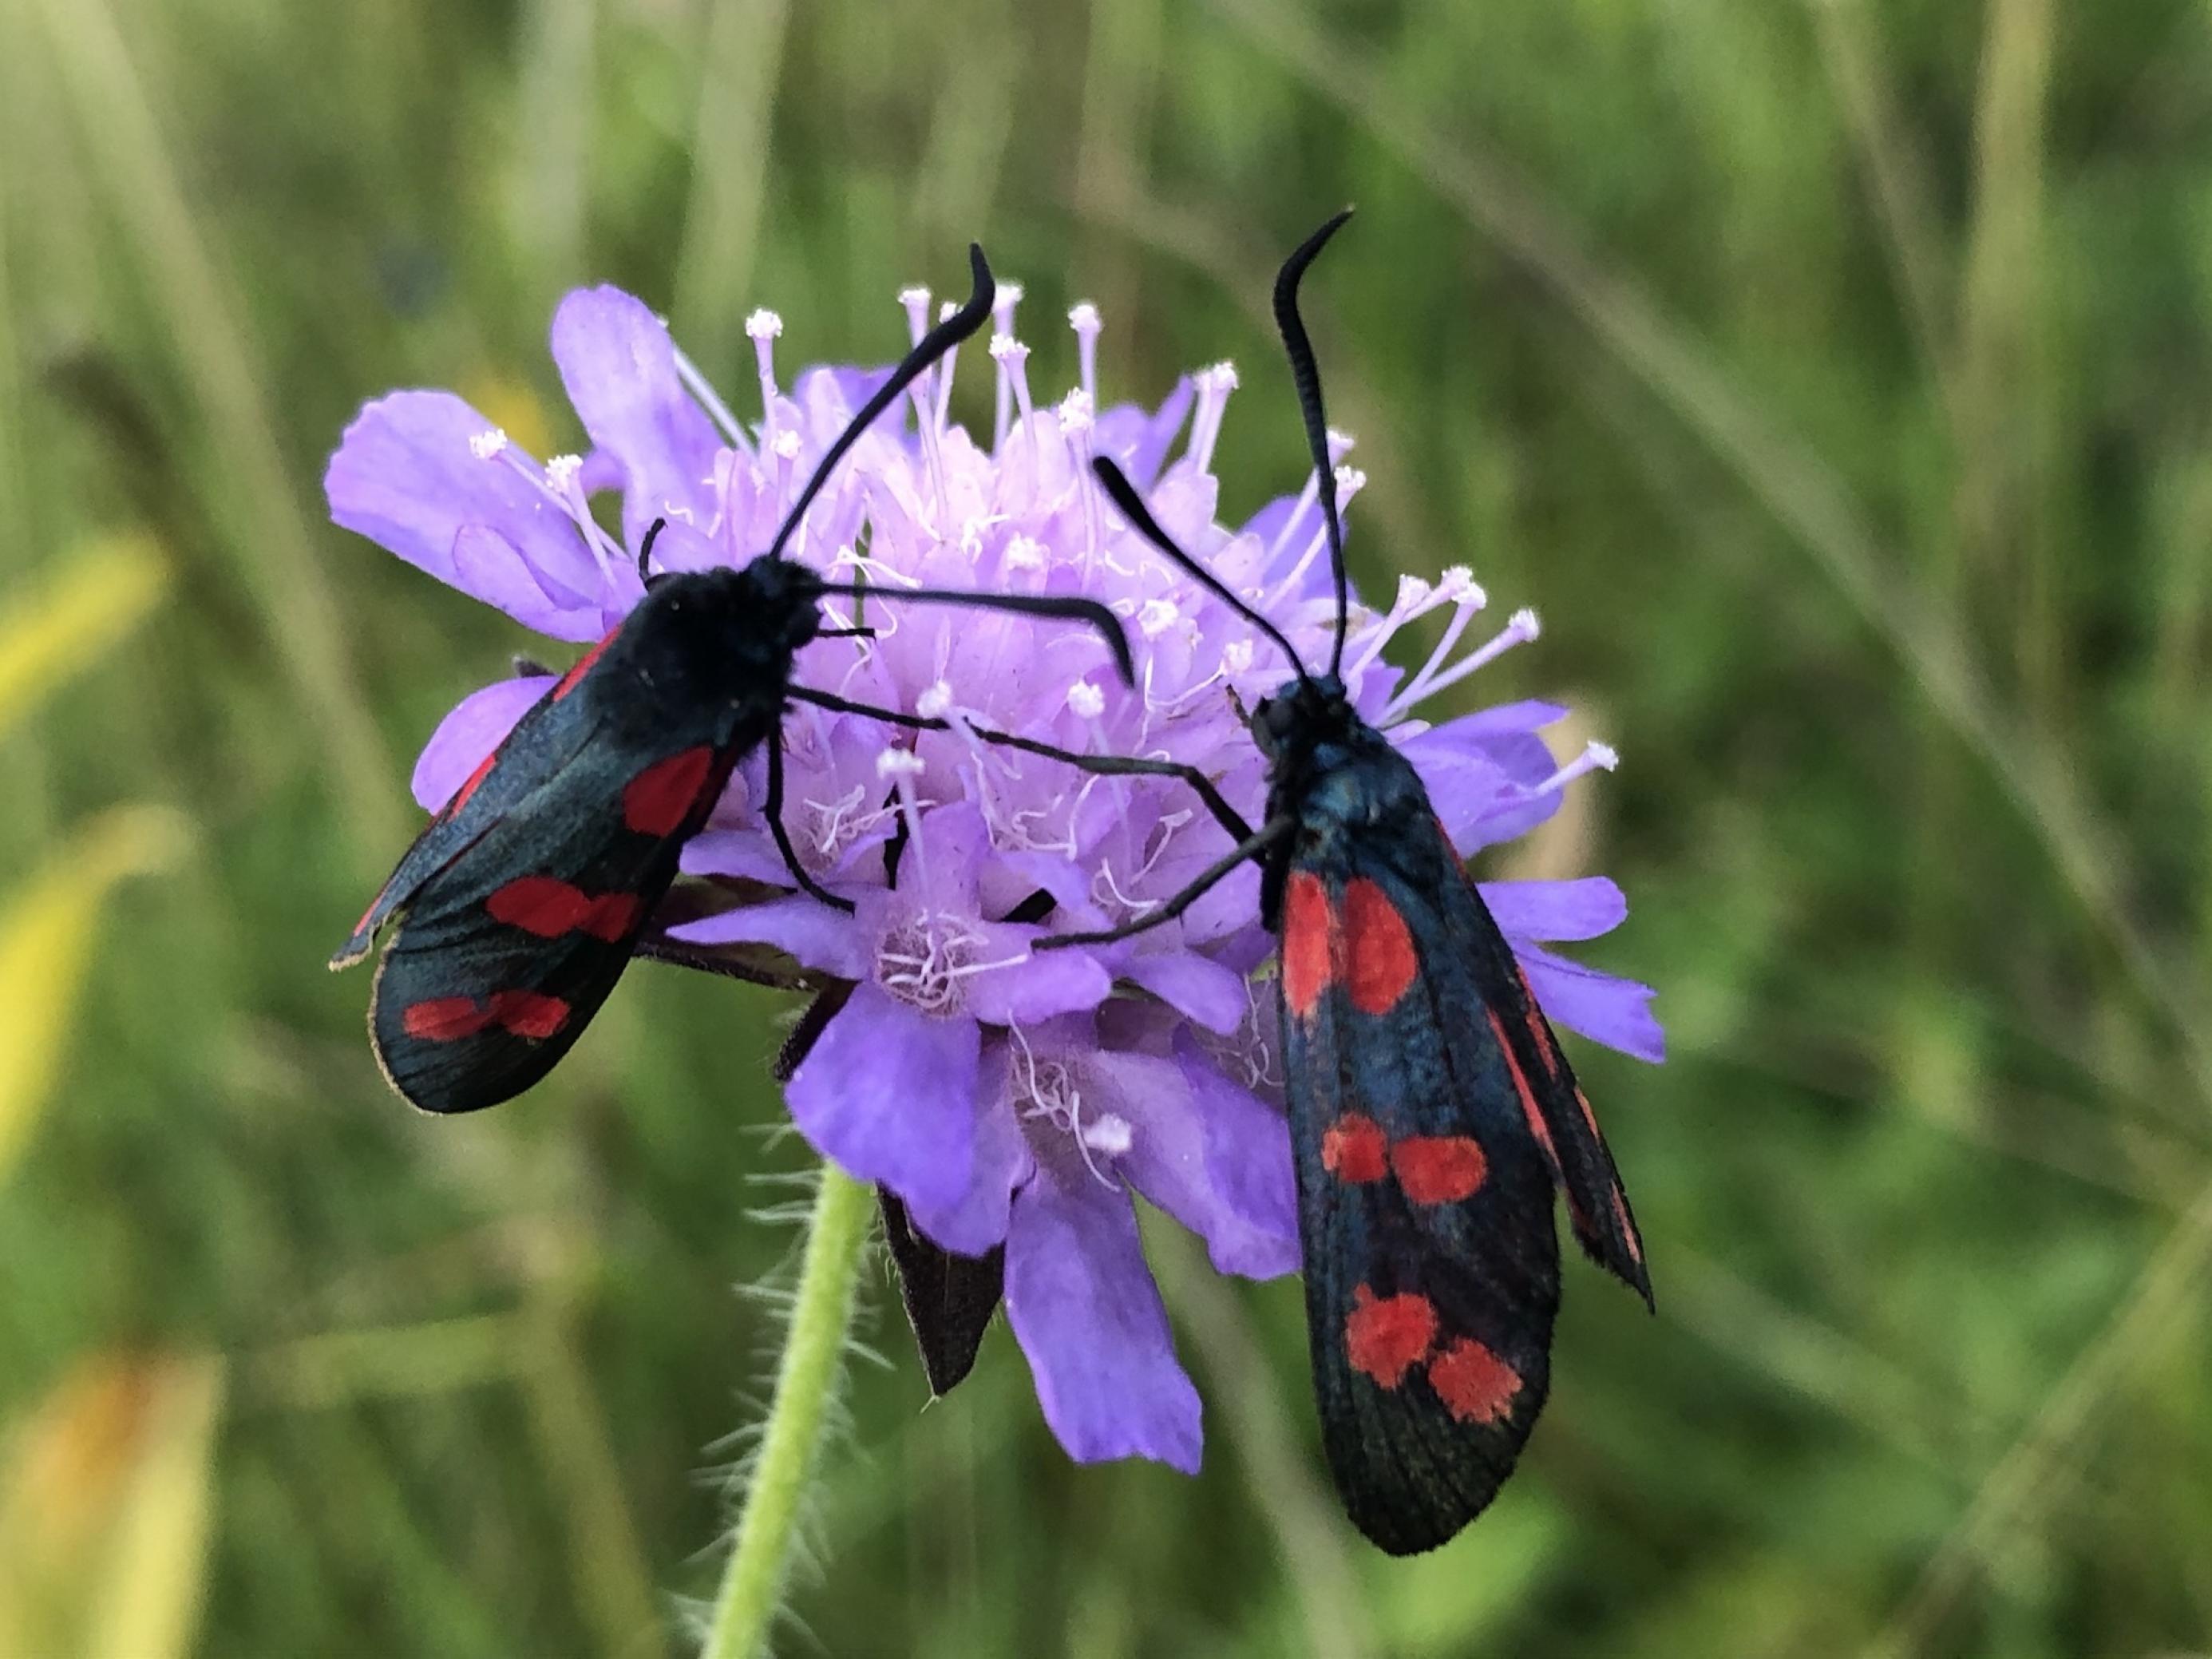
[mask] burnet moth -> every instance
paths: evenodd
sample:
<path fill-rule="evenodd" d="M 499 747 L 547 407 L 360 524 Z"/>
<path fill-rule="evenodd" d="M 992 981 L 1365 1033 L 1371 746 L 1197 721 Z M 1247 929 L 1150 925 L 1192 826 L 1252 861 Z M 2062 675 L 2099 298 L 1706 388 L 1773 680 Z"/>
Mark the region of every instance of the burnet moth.
<path fill-rule="evenodd" d="M 1279 939 L 1278 1001 L 1298 1192 L 1312 1372 L 1327 1456 L 1346 1512 L 1368 1539 L 1395 1555 L 1425 1551 L 1450 1539 L 1487 1505 L 1514 1467 L 1545 1399 L 1560 1277 L 1553 1191 L 1563 1191 L 1575 1235 L 1587 1255 L 1650 1302 L 1642 1246 L 1623 1188 L 1595 1117 L 1513 952 L 1443 833 L 1419 777 L 1387 738 L 1355 711 L 1340 679 L 1347 618 L 1347 584 L 1317 368 L 1296 303 L 1300 278 L 1349 210 L 1317 230 L 1281 267 L 1273 296 L 1317 476 L 1334 584 L 1335 631 L 1328 672 L 1312 673 L 1279 630 L 1173 542 L 1110 459 L 1094 462 L 1100 481 L 1134 529 L 1285 653 L 1295 676 L 1252 711 L 1249 724 L 1270 769 L 1266 820 L 1256 830 L 1217 807 L 1236 849 L 1161 908 L 1121 928 L 1042 939 L 1037 948 L 1106 943 L 1165 922 L 1247 859 L 1261 863 L 1262 920 Z"/>
<path fill-rule="evenodd" d="M 416 1106 L 441 1114 L 473 1110 L 501 1103 L 544 1078 L 568 1051 L 619 980 L 678 872 L 680 848 L 702 827 L 734 769 L 754 748 L 766 744 L 765 817 L 798 887 L 847 910 L 851 902 L 821 888 L 801 867 L 782 823 L 781 712 L 788 701 L 916 724 L 791 682 L 794 654 L 816 639 L 835 635 L 818 608 L 825 596 L 969 605 L 1088 623 L 1100 629 L 1126 682 L 1133 677 L 1120 622 L 1095 600 L 837 585 L 785 556 L 786 544 L 843 455 L 919 374 L 990 319 L 995 286 L 981 248 L 970 246 L 973 291 L 965 304 L 919 341 L 825 453 L 764 554 L 742 567 L 666 574 L 648 569 L 656 523 L 638 554 L 646 597 L 557 682 L 422 831 L 329 964 L 336 970 L 362 959 L 386 924 L 398 922 L 379 965 L 368 1019 L 374 1051 L 389 1081 Z"/>

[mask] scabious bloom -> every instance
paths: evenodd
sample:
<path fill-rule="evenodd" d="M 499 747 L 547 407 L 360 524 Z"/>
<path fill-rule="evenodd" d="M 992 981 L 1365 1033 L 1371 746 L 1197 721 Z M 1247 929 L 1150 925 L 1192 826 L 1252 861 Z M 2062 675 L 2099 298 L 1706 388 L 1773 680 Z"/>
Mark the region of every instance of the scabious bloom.
<path fill-rule="evenodd" d="M 1127 620 L 1139 684 L 1124 688 L 1092 630 L 989 611 L 866 607 L 874 637 L 817 641 L 798 659 L 797 682 L 948 725 L 927 732 L 802 706 L 786 714 L 787 823 L 809 875 L 854 905 L 848 915 L 796 890 L 759 814 L 765 778 L 755 756 L 684 855 L 683 914 L 662 934 L 693 953 L 775 951 L 854 988 L 787 1088 L 794 1121 L 824 1157 L 898 1194 L 921 1233 L 966 1255 L 1006 1246 L 1005 1305 L 1052 1429 L 1079 1460 L 1144 1455 L 1195 1468 L 1200 1411 L 1143 1257 L 1133 1193 L 1204 1237 L 1218 1270 L 1263 1279 L 1298 1266 L 1295 1199 L 1256 870 L 1242 869 L 1170 925 L 1109 946 L 1030 952 L 1041 933 L 1115 926 L 1155 908 L 1226 851 L 1223 831 L 1176 780 L 1099 776 L 982 740 L 979 726 L 1090 752 L 1166 757 L 1196 766 L 1255 822 L 1265 799 L 1264 765 L 1241 716 L 1291 672 L 1234 614 L 1130 532 L 1091 481 L 1091 457 L 1115 458 L 1174 536 L 1279 625 L 1310 662 L 1327 660 L 1333 609 L 1316 480 L 1233 530 L 1219 525 L 1212 454 L 1237 379 L 1226 363 L 1186 376 L 1156 409 L 1098 406 L 1096 309 L 1073 311 L 1076 386 L 1041 404 L 1012 323 L 1019 290 L 1001 286 L 990 348 L 995 416 L 987 446 L 949 416 L 957 363 L 949 356 L 853 450 L 794 538 L 794 556 L 845 581 L 1097 597 Z M 741 423 L 637 300 L 605 287 L 569 295 L 554 320 L 551 349 L 590 446 L 581 456 L 528 457 L 451 393 L 401 391 L 368 405 L 347 433 L 325 478 L 333 519 L 537 630 L 568 641 L 598 639 L 641 598 L 635 554 L 652 521 L 666 518 L 655 562 L 678 569 L 746 562 L 765 546 L 812 466 L 878 380 L 859 369 L 814 368 L 782 389 L 771 313 L 753 315 L 761 416 Z M 1567 712 L 1549 702 L 1510 702 L 1431 726 L 1417 718 L 1427 701 L 1538 633 L 1525 610 L 1469 647 L 1486 598 L 1466 569 L 1404 580 L 1387 611 L 1354 610 L 1342 676 L 1360 712 L 1402 746 L 1462 855 L 1523 834 L 1556 811 L 1563 787 L 1613 757 L 1598 744 L 1560 764 L 1538 733 Z M 1644 1060 L 1662 1057 L 1647 988 L 1588 969 L 1543 947 L 1607 933 L 1626 913 L 1611 881 L 1486 883 L 1481 890 L 1553 1020 Z M 489 685 L 455 708 L 422 752 L 413 788 L 425 809 L 438 808 L 552 682 L 527 676 Z M 1442 613 L 1442 638 L 1410 676 L 1383 659 L 1401 629 Z M 929 295 L 902 294 L 912 337 L 927 325 Z M 594 517 L 593 496 L 619 495 L 619 535 Z M 1361 475 L 1340 465 L 1340 496 L 1356 496 Z"/>

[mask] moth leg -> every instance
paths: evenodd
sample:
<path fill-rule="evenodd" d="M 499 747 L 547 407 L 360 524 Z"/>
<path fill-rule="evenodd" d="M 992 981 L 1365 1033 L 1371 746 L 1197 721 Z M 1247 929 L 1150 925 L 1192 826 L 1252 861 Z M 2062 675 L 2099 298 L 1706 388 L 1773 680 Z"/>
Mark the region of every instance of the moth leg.
<path fill-rule="evenodd" d="M 799 887 L 823 903 L 848 914 L 854 912 L 855 903 L 825 890 L 815 881 L 801 865 L 781 817 L 784 788 L 782 746 L 780 729 L 772 733 L 767 741 L 768 781 L 764 815 L 782 859 Z"/>
<path fill-rule="evenodd" d="M 1132 921 L 1108 930 L 1049 935 L 1032 941 L 1033 951 L 1073 945 L 1109 944 L 1139 934 L 1176 918 L 1244 861 L 1259 857 L 1296 830 L 1297 820 L 1286 815 L 1269 822 L 1156 909 Z"/>
<path fill-rule="evenodd" d="M 981 726 L 971 725 L 969 729 L 983 741 L 1060 762 L 1100 775 L 1154 775 L 1177 778 L 1194 790 L 1213 817 L 1240 844 L 1251 839 L 1255 833 L 1249 824 L 1227 804 L 1213 784 L 1199 769 L 1185 763 L 1144 757 L 1086 755 Z M 916 716 L 856 702 L 813 689 L 793 687 L 791 696 L 834 712 L 854 714 L 914 729 L 945 731 L 952 728 L 942 719 Z"/>

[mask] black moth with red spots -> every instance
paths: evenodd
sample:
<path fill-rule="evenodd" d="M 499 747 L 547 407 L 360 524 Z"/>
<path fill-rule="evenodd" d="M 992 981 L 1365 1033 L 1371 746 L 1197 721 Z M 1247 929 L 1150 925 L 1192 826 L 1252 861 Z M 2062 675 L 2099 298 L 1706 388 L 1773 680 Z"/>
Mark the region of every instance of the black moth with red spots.
<path fill-rule="evenodd" d="M 856 593 L 783 556 L 784 545 L 837 461 L 923 370 L 989 319 L 994 287 L 981 249 L 970 247 L 974 289 L 966 304 L 919 342 L 826 453 L 765 554 L 742 568 L 646 574 L 653 532 L 639 555 L 647 591 L 637 607 L 554 685 L 422 832 L 330 965 L 337 969 L 363 959 L 386 923 L 398 921 L 378 969 L 368 1021 L 375 1053 L 392 1086 L 416 1106 L 441 1114 L 477 1109 L 504 1101 L 544 1078 L 566 1053 L 614 988 L 676 877 L 682 845 L 702 827 L 737 764 L 765 743 L 769 785 L 763 811 L 797 884 L 830 904 L 852 908 L 814 883 L 798 862 L 781 824 L 781 714 L 789 700 L 926 725 L 791 684 L 794 654 L 826 632 L 818 601 Z M 974 605 L 1084 622 L 1101 629 L 1125 680 L 1132 678 L 1126 641 L 1114 617 L 1091 600 L 878 588 L 868 598 Z"/>
<path fill-rule="evenodd" d="M 1487 1505 L 1515 1465 L 1545 1399 L 1560 1278 L 1553 1194 L 1560 1190 L 1583 1251 L 1650 1302 L 1641 1243 L 1613 1163 L 1571 1068 L 1508 944 L 1449 842 L 1414 769 L 1352 707 L 1339 678 L 1348 599 L 1317 372 L 1295 301 L 1302 273 L 1349 213 L 1327 223 L 1285 261 L 1273 295 L 1316 470 L 1335 582 L 1337 632 L 1328 673 L 1310 674 L 1281 633 L 1172 543 L 1109 460 L 1095 463 L 1101 481 L 1137 530 L 1284 650 L 1297 676 L 1253 711 L 1251 729 L 1270 766 L 1267 821 L 1256 830 L 1217 809 L 1238 845 L 1219 865 L 1141 921 L 1109 933 L 1050 937 L 1038 947 L 1110 940 L 1165 921 L 1247 858 L 1262 864 L 1262 919 L 1279 938 L 1279 1001 L 1291 1136 L 1295 1150 L 1313 1378 L 1327 1455 L 1346 1513 L 1372 1541 L 1395 1554 L 1418 1553 L 1446 1542 Z"/>

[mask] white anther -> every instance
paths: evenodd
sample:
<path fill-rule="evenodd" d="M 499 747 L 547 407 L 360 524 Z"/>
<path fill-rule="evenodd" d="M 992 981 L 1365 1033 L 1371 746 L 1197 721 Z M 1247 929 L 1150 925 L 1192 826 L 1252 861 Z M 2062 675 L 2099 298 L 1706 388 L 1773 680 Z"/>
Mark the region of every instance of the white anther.
<path fill-rule="evenodd" d="M 1068 314 L 1069 324 L 1079 334 L 1098 332 L 1103 327 L 1100 313 L 1095 304 L 1084 301 L 1073 307 Z"/>
<path fill-rule="evenodd" d="M 1158 598 L 1146 602 L 1139 611 L 1137 619 L 1139 629 L 1146 639 L 1155 638 L 1182 621 L 1182 613 L 1173 602 L 1164 598 Z"/>
<path fill-rule="evenodd" d="M 802 441 L 797 430 L 786 429 L 777 433 L 770 446 L 773 453 L 780 458 L 788 460 L 797 459 L 802 448 Z"/>
<path fill-rule="evenodd" d="M 1366 474 L 1358 469 L 1348 466 L 1338 466 L 1334 471 L 1340 497 L 1347 497 L 1355 494 L 1363 488 L 1366 481 Z"/>
<path fill-rule="evenodd" d="M 915 707 L 916 714 L 926 719 L 942 719 L 953 705 L 953 690 L 949 682 L 940 679 L 925 690 L 917 698 Z"/>
<path fill-rule="evenodd" d="M 756 310 L 747 317 L 744 326 L 746 334 L 757 342 L 779 337 L 783 329 L 782 320 L 778 313 L 765 308 Z"/>
<path fill-rule="evenodd" d="M 1523 641 L 1533 641 L 1540 635 L 1540 620 L 1535 611 L 1525 608 L 1513 613 L 1509 621 L 1509 628 Z"/>
<path fill-rule="evenodd" d="M 549 482 L 556 491 L 566 492 L 580 471 L 583 463 L 581 457 L 573 454 L 552 456 L 545 464 L 545 471 Z"/>
<path fill-rule="evenodd" d="M 1411 611 L 1419 610 L 1428 599 L 1433 590 L 1426 580 L 1413 574 L 1402 574 L 1399 579 L 1397 592 L 1392 610 Z"/>
<path fill-rule="evenodd" d="M 1063 434 L 1075 435 L 1088 431 L 1093 424 L 1093 405 L 1090 395 L 1079 389 L 1071 392 L 1058 407 L 1058 419 Z"/>
<path fill-rule="evenodd" d="M 897 298 L 902 306 L 912 308 L 927 307 L 931 296 L 930 290 L 925 286 L 916 285 L 900 289 Z"/>
<path fill-rule="evenodd" d="M 478 460 L 489 460 L 500 455 L 508 446 L 509 441 L 503 430 L 494 428 L 473 435 L 468 441 L 471 452 Z"/>
<path fill-rule="evenodd" d="M 1086 680 L 1078 682 L 1070 687 L 1066 699 L 1068 708 L 1079 717 L 1086 720 L 1097 718 L 1103 714 L 1105 707 L 1104 695 L 1096 685 Z"/>
<path fill-rule="evenodd" d="M 1241 675 L 1249 672 L 1253 665 L 1255 647 L 1250 640 L 1240 638 L 1229 641 L 1223 649 L 1222 660 L 1224 670 L 1230 674 Z"/>
<path fill-rule="evenodd" d="M 1470 568 L 1464 566 L 1455 566 L 1443 570 L 1437 585 L 1436 592 L 1440 599 L 1479 609 L 1486 603 L 1486 596 L 1480 586 L 1474 581 Z"/>
<path fill-rule="evenodd" d="M 1040 570 L 1045 568 L 1048 562 L 1046 551 L 1040 543 L 1025 534 L 1017 534 L 1007 544 L 1004 555 L 1004 563 L 1008 570 L 1023 571 Z"/>
<path fill-rule="evenodd" d="M 1620 757 L 1617 750 L 1611 745 L 1600 742 L 1593 741 L 1587 745 L 1586 754 L 1594 766 L 1607 771 L 1614 770 L 1619 765 Z"/>
<path fill-rule="evenodd" d="M 917 755 L 908 750 L 894 747 L 885 749 L 877 757 L 876 769 L 878 777 L 887 779 L 909 778 L 920 775 L 927 769 L 925 762 Z"/>
<path fill-rule="evenodd" d="M 1237 390 L 1240 383 L 1237 369 L 1232 361 L 1224 360 L 1196 372 L 1193 379 L 1200 390 L 1226 392 Z"/>
<path fill-rule="evenodd" d="M 1087 1148 L 1108 1157 L 1119 1157 L 1129 1152 L 1133 1140 L 1133 1129 L 1128 1121 L 1116 1114 L 1109 1112 L 1098 1115 L 1083 1126 L 1079 1137 Z"/>
<path fill-rule="evenodd" d="M 988 349 L 993 360 L 1001 362 L 1019 362 L 1024 361 L 1029 354 L 1029 349 L 1011 334 L 1000 332 L 994 334 Z"/>

